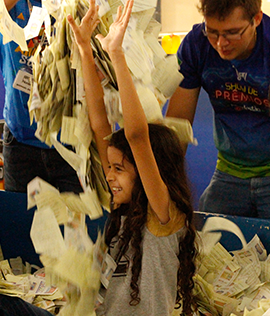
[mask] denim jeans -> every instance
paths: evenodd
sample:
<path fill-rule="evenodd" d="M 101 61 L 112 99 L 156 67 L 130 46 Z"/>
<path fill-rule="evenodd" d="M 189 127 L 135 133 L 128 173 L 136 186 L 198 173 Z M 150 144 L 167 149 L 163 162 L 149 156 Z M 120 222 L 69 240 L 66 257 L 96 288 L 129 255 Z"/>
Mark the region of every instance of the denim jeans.
<path fill-rule="evenodd" d="M 17 297 L 11 297 L 6 295 L 0 294 L 0 315 L 3 316 L 52 316 L 52 314 L 45 310 L 28 303 L 21 299 Z"/>
<path fill-rule="evenodd" d="M 45 149 L 19 143 L 14 137 L 5 123 L 3 137 L 4 176 L 5 188 L 6 191 L 23 192 L 27 193 L 27 184 L 34 178 L 38 176 L 55 187 L 61 192 L 70 192 L 79 193 L 83 191 L 79 181 L 77 174 L 73 168 L 63 159 L 56 149 Z"/>
<path fill-rule="evenodd" d="M 199 202 L 199 211 L 202 212 L 217 213 L 249 217 L 270 218 L 270 177 L 258 177 L 246 179 L 242 179 L 222 172 L 216 169 L 215 171 L 209 185 L 205 190 L 202 195 Z"/>

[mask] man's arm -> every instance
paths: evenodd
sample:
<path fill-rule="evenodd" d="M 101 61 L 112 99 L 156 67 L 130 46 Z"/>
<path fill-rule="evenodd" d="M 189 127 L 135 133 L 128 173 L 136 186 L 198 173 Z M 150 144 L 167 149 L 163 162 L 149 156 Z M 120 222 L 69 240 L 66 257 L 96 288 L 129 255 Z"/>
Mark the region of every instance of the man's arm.
<path fill-rule="evenodd" d="M 19 0 L 4 0 L 7 10 L 9 11 L 15 6 L 18 1 Z"/>
<path fill-rule="evenodd" d="M 189 120 L 192 125 L 194 118 L 197 105 L 198 97 L 199 97 L 200 87 L 199 88 L 191 89 L 187 89 L 180 87 L 178 87 L 171 98 L 169 102 L 168 109 L 166 115 L 166 116 L 171 117 L 184 118 Z"/>

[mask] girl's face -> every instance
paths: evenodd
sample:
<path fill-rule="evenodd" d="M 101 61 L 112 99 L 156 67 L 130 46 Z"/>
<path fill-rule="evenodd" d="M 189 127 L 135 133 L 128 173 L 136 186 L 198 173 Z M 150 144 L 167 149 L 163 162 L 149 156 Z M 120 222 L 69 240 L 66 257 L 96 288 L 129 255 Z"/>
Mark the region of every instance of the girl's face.
<path fill-rule="evenodd" d="M 131 200 L 132 192 L 137 175 L 135 171 L 134 167 L 130 162 L 123 158 L 123 153 L 119 150 L 113 146 L 109 146 L 107 151 L 109 167 L 109 171 L 106 177 L 108 183 L 110 187 L 111 191 L 113 195 L 113 202 L 117 204 L 128 204 Z"/>

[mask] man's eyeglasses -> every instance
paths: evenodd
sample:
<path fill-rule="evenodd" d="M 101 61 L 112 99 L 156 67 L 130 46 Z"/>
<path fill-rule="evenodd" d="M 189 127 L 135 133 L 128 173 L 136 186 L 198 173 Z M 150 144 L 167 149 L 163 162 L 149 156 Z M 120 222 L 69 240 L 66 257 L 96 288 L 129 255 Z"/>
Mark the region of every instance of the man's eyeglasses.
<path fill-rule="evenodd" d="M 208 39 L 217 41 L 221 35 L 224 39 L 225 39 L 229 41 L 238 40 L 240 40 L 245 32 L 251 24 L 250 22 L 244 29 L 243 31 L 233 32 L 219 33 L 215 31 L 210 31 L 206 29 L 206 25 L 203 26 L 202 31 L 203 33 Z"/>

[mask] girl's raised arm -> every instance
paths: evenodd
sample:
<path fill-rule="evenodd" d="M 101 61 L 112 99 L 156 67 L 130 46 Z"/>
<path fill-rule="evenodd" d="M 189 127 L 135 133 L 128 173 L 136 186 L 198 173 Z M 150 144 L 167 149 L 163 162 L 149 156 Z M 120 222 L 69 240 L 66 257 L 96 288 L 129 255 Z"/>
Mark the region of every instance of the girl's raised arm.
<path fill-rule="evenodd" d="M 91 36 L 98 23 L 98 6 L 95 5 L 95 0 L 90 0 L 89 5 L 89 10 L 82 20 L 80 26 L 77 25 L 71 15 L 67 17 L 75 36 L 76 41 L 80 52 L 82 64 L 86 100 L 89 112 L 89 116 L 91 127 L 94 133 L 97 147 L 105 174 L 108 172 L 108 167 L 107 152 L 108 142 L 103 138 L 111 133 L 111 127 L 108 121 L 103 98 L 103 89 L 98 76 L 97 73 L 91 45 Z"/>
<path fill-rule="evenodd" d="M 148 123 L 135 88 L 133 80 L 127 65 L 122 47 L 123 38 L 128 24 L 132 9 L 133 4 L 133 0 L 128 0 L 126 4 L 123 13 L 121 7 L 118 8 L 117 17 L 114 23 L 111 25 L 109 33 L 105 38 L 101 35 L 96 36 L 101 43 L 103 49 L 107 51 L 113 64 L 116 74 L 120 95 L 123 112 L 124 122 L 124 128 L 126 137 L 131 147 L 134 157 L 149 203 L 161 222 L 165 224 L 169 221 L 169 195 L 168 190 L 161 177 L 151 146 L 148 131 Z"/>

